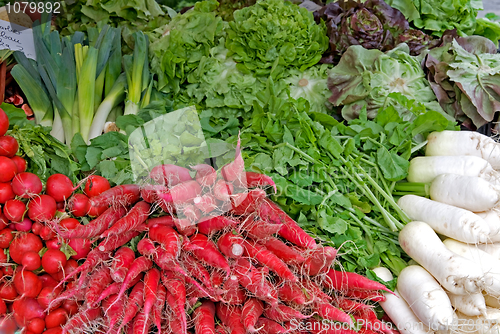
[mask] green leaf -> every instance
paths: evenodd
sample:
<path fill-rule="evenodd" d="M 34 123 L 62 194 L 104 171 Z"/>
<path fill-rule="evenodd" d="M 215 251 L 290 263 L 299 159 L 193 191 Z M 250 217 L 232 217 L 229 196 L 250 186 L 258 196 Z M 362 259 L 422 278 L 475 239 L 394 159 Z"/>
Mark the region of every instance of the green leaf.
<path fill-rule="evenodd" d="M 318 223 L 321 228 L 333 234 L 338 234 L 340 235 L 346 232 L 348 225 L 346 221 L 338 217 L 332 217 L 323 212 L 322 212 L 319 218 L 318 219 Z"/>
<path fill-rule="evenodd" d="M 335 158 L 339 158 L 341 155 L 344 149 L 338 141 L 327 132 L 325 132 L 321 137 L 319 141 L 319 145 L 321 146 L 332 154 Z"/>
<path fill-rule="evenodd" d="M 377 161 L 385 178 L 391 181 L 398 181 L 403 179 L 407 176 L 408 172 L 409 165 L 409 161 L 401 157 L 394 152 L 390 152 L 384 147 L 382 147 L 377 150 Z"/>
<path fill-rule="evenodd" d="M 63 242 L 60 249 L 62 253 L 63 252 L 66 256 L 66 259 L 69 260 L 72 256 L 77 255 L 77 252 L 67 243 Z"/>

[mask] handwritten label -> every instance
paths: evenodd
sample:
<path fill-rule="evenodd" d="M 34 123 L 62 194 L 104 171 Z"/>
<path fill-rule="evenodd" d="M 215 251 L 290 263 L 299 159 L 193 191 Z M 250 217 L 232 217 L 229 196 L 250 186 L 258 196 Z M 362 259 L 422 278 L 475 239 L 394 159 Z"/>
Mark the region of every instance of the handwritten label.
<path fill-rule="evenodd" d="M 14 51 L 20 51 L 24 53 L 27 57 L 36 60 L 36 56 L 33 38 L 33 34 L 32 29 L 28 29 L 25 27 L 6 21 L 0 19 L 0 50 L 4 49 L 8 49 Z"/>
<path fill-rule="evenodd" d="M 299 6 L 299 7 L 303 7 L 307 9 L 307 10 L 312 12 L 316 11 L 322 7 L 313 2 L 308 0 L 304 0 Z"/>

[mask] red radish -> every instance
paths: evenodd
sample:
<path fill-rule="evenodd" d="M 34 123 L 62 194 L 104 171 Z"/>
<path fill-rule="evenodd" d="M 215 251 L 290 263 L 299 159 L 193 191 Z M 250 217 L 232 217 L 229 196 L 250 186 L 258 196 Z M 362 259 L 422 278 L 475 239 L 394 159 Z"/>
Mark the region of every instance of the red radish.
<path fill-rule="evenodd" d="M 301 305 L 305 305 L 307 299 L 301 287 L 295 283 L 289 282 L 284 282 L 283 285 L 278 288 L 278 295 L 279 299 L 285 302 L 291 303 L 295 303 Z"/>
<path fill-rule="evenodd" d="M 1 230 L 8 226 L 9 225 L 9 221 L 8 220 L 2 212 L 0 212 L 0 230 Z"/>
<path fill-rule="evenodd" d="M 135 237 L 141 234 L 137 231 L 128 231 L 124 233 L 123 233 L 118 236 L 109 237 L 102 241 L 97 247 L 97 249 L 101 252 L 110 252 L 122 246 L 123 246 Z"/>
<path fill-rule="evenodd" d="M 299 252 L 294 249 L 290 247 L 280 240 L 276 238 L 268 238 L 262 242 L 265 247 L 272 252 L 282 260 L 286 263 L 299 263 L 297 264 L 304 263 L 305 259 Z"/>
<path fill-rule="evenodd" d="M 243 180 L 245 178 L 244 171 L 244 161 L 241 154 L 240 147 L 240 139 L 238 139 L 235 155 L 235 160 L 222 167 L 221 171 L 224 178 L 227 181 Z"/>
<path fill-rule="evenodd" d="M 76 252 L 76 254 L 71 256 L 71 258 L 75 260 L 79 260 L 83 259 L 88 255 L 91 250 L 92 242 L 88 239 L 79 238 L 69 239 L 68 245 Z"/>
<path fill-rule="evenodd" d="M 165 164 L 156 166 L 152 169 L 149 175 L 152 180 L 159 184 L 168 186 L 170 187 L 182 182 L 192 180 L 191 176 L 188 169 L 186 168 L 170 164 Z"/>
<path fill-rule="evenodd" d="M 8 316 L 4 317 L 0 317 L 0 333 L 10 334 L 14 334 L 17 328 L 17 326 L 13 318 L 14 317 Z"/>
<path fill-rule="evenodd" d="M 65 231 L 59 231 L 59 235 L 63 238 L 67 239 L 76 238 L 87 238 L 89 239 L 100 235 L 126 215 L 126 209 L 122 207 L 118 207 L 116 208 L 112 207 L 107 209 L 104 213 L 97 218 L 93 220 L 87 225 L 80 225 L 75 228 Z"/>
<path fill-rule="evenodd" d="M 3 204 L 7 201 L 15 198 L 15 194 L 14 193 L 10 182 L 6 183 L 0 183 L 0 203 Z"/>
<path fill-rule="evenodd" d="M 215 304 L 211 301 L 204 300 L 201 305 L 194 310 L 193 315 L 194 320 L 195 324 L 195 332 L 201 334 L 215 334 L 215 320 L 214 322 L 215 315 Z"/>
<path fill-rule="evenodd" d="M 83 194 L 75 194 L 69 199 L 68 208 L 69 212 L 76 217 L 82 217 L 86 215 L 88 213 L 90 206 L 88 197 Z"/>
<path fill-rule="evenodd" d="M 54 198 L 58 202 L 63 202 L 69 199 L 74 190 L 76 190 L 73 185 L 72 181 L 65 175 L 61 174 L 53 174 L 47 179 L 46 186 L 46 193 L 50 196 Z"/>
<path fill-rule="evenodd" d="M 7 228 L 0 231 L 0 249 L 4 249 L 9 248 L 9 246 L 11 242 L 14 238 L 14 234 L 13 234 L 11 229 Z"/>
<path fill-rule="evenodd" d="M 278 323 L 272 320 L 268 319 L 264 317 L 260 317 L 256 323 L 256 327 L 259 328 L 259 333 L 266 334 L 280 334 L 289 333 L 290 331 L 285 328 Z M 325 331 L 323 334 L 328 334 L 330 333 Z M 345 334 L 350 334 L 348 333 L 342 333 Z"/>
<path fill-rule="evenodd" d="M 282 323 L 287 321 L 291 321 L 293 319 L 306 319 L 310 317 L 302 314 L 298 311 L 290 307 L 283 304 L 280 304 L 275 307 L 266 307 L 264 310 L 264 316 L 271 320 Z"/>
<path fill-rule="evenodd" d="M 86 325 L 100 317 L 102 313 L 100 308 L 89 308 L 80 312 L 68 320 L 62 331 L 62 334 L 65 334 L 69 332 L 73 332 L 76 328 L 77 329 L 81 330 L 84 325 Z"/>
<path fill-rule="evenodd" d="M 120 219 L 112 226 L 107 230 L 101 234 L 100 238 L 105 238 L 114 235 L 118 235 L 123 233 L 134 229 L 140 225 L 145 222 L 148 217 L 151 206 L 147 202 L 141 201 L 134 205 L 134 206 L 127 214 L 127 215 Z"/>
<path fill-rule="evenodd" d="M 155 226 L 158 225 L 163 225 L 171 227 L 173 227 L 175 226 L 173 217 L 168 215 L 163 216 L 154 218 L 149 218 L 147 221 L 147 223 L 150 228 Z"/>
<path fill-rule="evenodd" d="M 250 215 L 245 222 L 243 229 L 250 237 L 256 240 L 263 241 L 270 238 L 274 235 L 278 233 L 281 228 L 281 224 L 271 224 L 263 221 L 259 219 L 252 219 Z"/>
<path fill-rule="evenodd" d="M 35 221 L 44 222 L 52 219 L 55 215 L 57 209 L 56 202 L 53 198 L 48 195 L 43 194 L 34 198 L 29 202 L 28 207 L 28 215 L 31 220 Z"/>
<path fill-rule="evenodd" d="M 72 300 L 65 300 L 63 303 L 62 307 L 67 311 L 68 315 L 68 316 L 72 316 L 78 312 L 79 307 L 76 301 Z"/>
<path fill-rule="evenodd" d="M 351 290 L 343 291 L 344 296 L 352 298 L 354 298 L 362 300 L 369 300 L 375 302 L 382 302 L 386 300 L 386 297 L 382 294 L 375 291 L 362 290 L 350 289 Z"/>
<path fill-rule="evenodd" d="M 57 286 L 58 282 L 48 274 L 42 274 L 44 275 L 40 275 L 39 278 L 42 282 L 43 287 L 49 287 L 53 289 L 54 288 Z"/>
<path fill-rule="evenodd" d="M 22 258 L 25 252 L 32 251 L 38 253 L 43 247 L 41 239 L 37 236 L 31 233 L 27 233 L 25 234 L 20 234 L 14 239 L 10 245 L 9 249 L 10 255 L 12 259 L 15 263 L 21 264 Z"/>
<path fill-rule="evenodd" d="M 0 156 L 0 182 L 10 182 L 14 177 L 17 173 L 17 167 L 15 163 L 9 158 L 4 156 Z"/>
<path fill-rule="evenodd" d="M 3 299 L 0 299 L 0 316 L 2 316 L 6 314 L 7 312 L 7 307 Z M 0 328 L 1 330 L 1 326 Z"/>
<path fill-rule="evenodd" d="M 172 260 L 178 257 L 180 249 L 180 236 L 171 228 L 167 226 L 163 225 L 156 225 L 158 226 L 151 227 L 149 231 L 149 235 L 150 239 L 156 242 L 160 243 L 165 252 L 170 255 Z"/>
<path fill-rule="evenodd" d="M 29 232 L 32 228 L 32 221 L 28 218 L 24 218 L 21 222 L 17 223 L 15 223 L 16 230 L 20 232 Z"/>
<path fill-rule="evenodd" d="M 39 235 L 42 230 L 44 226 L 43 224 L 39 222 L 36 222 L 32 224 L 32 233 L 36 235 Z"/>
<path fill-rule="evenodd" d="M 167 303 L 172 310 L 176 318 L 180 320 L 181 324 L 182 332 L 185 333 L 187 329 L 187 320 L 185 310 L 186 296 L 186 292 L 184 283 L 177 279 L 172 278 L 173 275 L 168 275 L 164 270 L 162 277 L 162 282 L 165 287 L 167 291 L 166 296 Z"/>
<path fill-rule="evenodd" d="M 270 223 L 282 223 L 283 225 L 279 232 L 280 236 L 296 245 L 306 248 L 315 249 L 317 245 L 314 239 L 310 236 L 291 218 L 277 205 L 270 200 L 266 198 L 258 207 L 259 216 L 264 220 Z"/>
<path fill-rule="evenodd" d="M 253 213 L 262 200 L 266 197 L 266 192 L 261 189 L 258 188 L 250 190 L 248 193 L 239 193 L 234 195 L 232 199 L 233 205 L 231 212 L 237 215 L 243 215 Z"/>
<path fill-rule="evenodd" d="M 273 306 L 277 305 L 278 301 L 277 296 L 277 292 L 265 278 L 264 274 L 256 268 L 248 261 L 246 259 L 240 258 L 237 262 L 234 272 L 237 277 L 239 282 L 243 286 L 249 291 L 254 294 L 257 298 L 267 302 L 268 303 Z"/>
<path fill-rule="evenodd" d="M 224 293 L 222 297 L 222 301 L 227 304 L 234 305 L 240 305 L 244 303 L 246 296 L 244 289 L 240 285 L 237 276 L 231 275 L 225 282 L 223 288 Z"/>
<path fill-rule="evenodd" d="M 33 318 L 35 319 L 31 319 L 28 324 L 27 327 L 28 330 L 35 334 L 40 334 L 44 331 L 45 327 L 45 321 L 41 318 Z"/>
<path fill-rule="evenodd" d="M 47 225 L 45 226 L 43 226 L 41 230 L 39 235 L 42 239 L 43 240 L 48 240 L 52 239 L 56 237 L 56 233 Z"/>
<path fill-rule="evenodd" d="M 113 204 L 120 204 L 124 206 L 127 206 L 137 202 L 140 197 L 140 189 L 138 185 L 131 184 L 129 185 L 124 185 L 116 186 L 112 188 L 105 191 L 99 195 L 91 198 L 90 201 L 90 205 L 97 207 L 103 206 L 107 207 Z"/>
<path fill-rule="evenodd" d="M 50 239 L 45 242 L 46 246 L 49 250 L 60 250 L 62 246 L 62 242 L 57 238 L 53 238 L 51 239 Z"/>
<path fill-rule="evenodd" d="M 23 265 L 23 269 L 25 270 L 32 271 L 37 270 L 41 265 L 41 261 L 40 257 L 38 253 L 32 251 L 28 251 L 23 255 L 21 264 Z"/>
<path fill-rule="evenodd" d="M 0 250 L 0 263 L 3 263 L 4 264 L 8 262 L 7 260 L 7 256 L 5 252 L 6 251 Z"/>
<path fill-rule="evenodd" d="M 57 327 L 49 329 L 42 333 L 43 334 L 62 334 L 63 332 L 63 331 L 62 327 Z"/>
<path fill-rule="evenodd" d="M 98 217 L 103 213 L 106 211 L 107 207 L 101 206 L 98 207 L 90 205 L 89 208 L 88 213 L 87 213 L 90 217 L 94 218 Z"/>
<path fill-rule="evenodd" d="M 117 332 L 120 333 L 123 328 L 132 321 L 136 315 L 139 309 L 143 307 L 144 301 L 144 283 L 139 281 L 133 288 L 128 298 L 127 304 L 123 318 Z"/>
<path fill-rule="evenodd" d="M 202 215 L 200 211 L 196 206 L 188 204 L 189 205 L 185 205 L 182 212 L 188 221 L 192 224 L 194 224 L 198 222 Z M 200 197 L 196 197 L 195 199 L 196 199 Z"/>
<path fill-rule="evenodd" d="M 105 310 L 109 308 L 109 311 L 105 313 L 108 322 L 107 327 L 111 330 L 115 328 L 115 326 L 123 314 L 125 310 L 125 303 L 126 299 L 122 297 L 120 300 L 117 300 L 117 294 L 109 296 L 102 304 L 102 308 Z"/>
<path fill-rule="evenodd" d="M 177 205 L 181 205 L 190 202 L 195 198 L 201 195 L 202 191 L 201 187 L 195 180 L 189 180 L 191 181 L 186 181 L 178 184 L 170 188 L 169 193 L 158 193 L 158 197 L 168 202 L 172 202 Z"/>
<path fill-rule="evenodd" d="M 246 332 L 241 320 L 242 318 L 242 308 L 235 306 L 229 306 L 225 304 L 221 303 L 217 303 L 216 308 L 216 313 L 217 317 L 221 320 L 223 324 L 229 328 L 232 334 L 245 334 Z"/>
<path fill-rule="evenodd" d="M 21 173 L 26 171 L 27 167 L 27 163 L 26 160 L 19 156 L 15 156 L 10 159 L 16 164 L 17 169 L 17 173 Z"/>
<path fill-rule="evenodd" d="M 88 305 L 93 305 L 97 300 L 101 294 L 106 288 L 109 284 L 110 285 L 113 281 L 111 277 L 109 268 L 106 266 L 102 266 L 95 270 L 94 270 L 90 278 L 89 285 L 85 293 L 85 300 Z"/>
<path fill-rule="evenodd" d="M 34 298 L 21 298 L 14 301 L 13 306 L 15 320 L 19 325 L 24 326 L 32 319 L 37 318 L 45 318 L 44 310 L 42 308 Z"/>
<path fill-rule="evenodd" d="M 304 270 L 307 275 L 313 276 L 328 271 L 332 265 L 336 257 L 337 251 L 334 247 L 323 247 L 321 246 L 311 251 L 303 265 Z"/>
<path fill-rule="evenodd" d="M 200 263 L 191 255 L 186 253 L 182 255 L 182 263 L 188 272 L 191 276 L 197 279 L 201 282 L 206 286 L 211 286 L 210 278 L 210 274 L 204 266 Z"/>
<path fill-rule="evenodd" d="M 249 298 L 245 303 L 242 310 L 242 321 L 244 326 L 247 331 L 253 333 L 257 331 L 255 326 L 259 318 L 262 314 L 264 309 L 263 303 L 259 300 L 254 298 Z"/>
<path fill-rule="evenodd" d="M 226 202 L 230 201 L 230 195 L 232 195 L 234 190 L 234 189 L 233 185 L 229 183 L 230 184 L 227 183 L 223 180 L 218 180 L 215 185 L 214 187 L 213 194 L 214 192 L 214 197 L 221 201 Z"/>
<path fill-rule="evenodd" d="M 268 176 L 266 175 L 253 172 L 247 172 L 245 173 L 247 185 L 249 188 L 260 187 L 264 187 L 269 186 L 273 187 L 275 193 L 277 193 L 277 189 L 275 184 L 273 180 Z"/>
<path fill-rule="evenodd" d="M 143 200 L 151 204 L 157 202 L 159 199 L 157 195 L 159 193 L 168 193 L 168 187 L 167 187 L 163 185 L 156 185 L 146 184 L 140 191 L 140 195 Z"/>
<path fill-rule="evenodd" d="M 347 312 L 357 311 L 359 310 L 370 309 L 373 307 L 370 305 L 366 304 L 342 297 L 337 297 L 336 300 L 338 307 L 346 311 Z"/>
<path fill-rule="evenodd" d="M 135 258 L 135 253 L 131 248 L 127 247 L 122 247 L 117 250 L 114 256 L 114 260 L 110 267 L 111 275 L 112 279 L 116 282 L 123 282 L 127 272 L 131 264 Z"/>
<path fill-rule="evenodd" d="M 218 248 L 226 257 L 231 258 L 237 258 L 241 257 L 244 253 L 244 239 L 240 236 L 229 232 L 222 235 L 218 240 L 217 244 Z"/>
<path fill-rule="evenodd" d="M 190 236 L 197 232 L 196 226 L 194 222 L 188 219 L 174 219 L 174 223 L 176 228 L 179 233 L 185 236 Z"/>
<path fill-rule="evenodd" d="M 154 242 L 149 239 L 145 238 L 145 239 L 140 240 L 138 244 L 137 245 L 137 250 L 140 254 L 144 256 L 151 257 L 157 254 L 156 246 L 155 246 Z"/>
<path fill-rule="evenodd" d="M 161 330 L 162 326 L 161 327 L 162 319 L 162 315 L 165 305 L 167 292 L 165 287 L 164 286 L 160 284 L 158 287 L 157 296 L 157 298 L 154 305 L 153 312 L 153 321 L 156 326 L 158 329 L 158 334 L 161 334 Z"/>
<path fill-rule="evenodd" d="M 50 274 L 54 274 L 62 270 L 62 269 L 66 264 L 67 260 L 65 254 L 58 250 L 49 249 L 42 257 L 42 266 L 45 271 Z"/>
<path fill-rule="evenodd" d="M 58 308 L 48 313 L 46 317 L 45 318 L 45 324 L 47 329 L 58 327 L 65 324 L 67 322 L 68 316 L 67 311 L 63 308 Z"/>
<path fill-rule="evenodd" d="M 338 309 L 329 303 L 327 302 L 320 302 L 315 304 L 315 309 L 317 309 L 318 315 L 319 315 L 324 319 L 330 320 L 331 321 L 335 321 L 344 322 L 353 325 L 353 322 L 350 316 L 344 312 Z"/>
<path fill-rule="evenodd" d="M 210 219 L 200 222 L 197 226 L 200 233 L 207 235 L 214 232 L 221 230 L 225 228 L 232 228 L 237 226 L 238 222 L 234 220 L 228 218 L 224 216 L 217 216 Z"/>
<path fill-rule="evenodd" d="M 203 214 L 207 214 L 213 211 L 218 207 L 216 199 L 210 194 L 206 194 L 201 196 L 200 196 L 193 199 L 193 201 L 195 205 Z"/>
<path fill-rule="evenodd" d="M 0 137 L 0 156 L 5 156 L 10 158 L 15 156 L 19 148 L 19 145 L 17 141 L 14 137 L 7 135 L 5 135 Z"/>
<path fill-rule="evenodd" d="M 339 291 L 347 291 L 352 289 L 369 290 L 383 290 L 392 293 L 386 286 L 380 283 L 371 280 L 365 277 L 355 273 L 338 271 L 331 269 L 327 272 L 328 279 L 324 280 L 324 284 L 329 288 L 335 289 Z"/>
<path fill-rule="evenodd" d="M 77 219 L 73 218 L 64 218 L 66 219 L 62 219 L 59 223 L 59 226 L 69 230 L 72 230 L 82 225 L 80 223 Z M 64 238 L 64 235 L 62 235 L 60 236 Z"/>
<path fill-rule="evenodd" d="M 7 115 L 4 110 L 0 108 L 0 136 L 4 136 L 8 130 L 9 126 L 9 120 Z"/>
<path fill-rule="evenodd" d="M 8 283 L 0 283 L 0 299 L 4 300 L 5 301 L 14 301 L 18 296 L 17 290 L 15 289 L 14 284 Z"/>
<path fill-rule="evenodd" d="M 62 287 L 55 289 L 52 287 L 43 287 L 37 298 L 38 303 L 45 309 L 49 309 L 50 310 L 58 308 L 62 304 L 62 300 L 58 303 L 52 303 L 58 296 L 61 292 L 62 291 Z M 50 304 L 52 304 L 50 308 L 49 307 Z"/>
<path fill-rule="evenodd" d="M 160 271 L 155 268 L 151 268 L 146 274 L 144 278 L 145 287 L 144 288 L 144 293 L 145 299 L 144 304 L 144 308 L 145 317 L 144 326 L 142 330 L 143 333 L 147 333 L 147 323 L 151 320 L 149 315 L 152 311 L 155 302 L 157 297 L 156 295 L 158 287 L 160 280 Z"/>
<path fill-rule="evenodd" d="M 32 173 L 26 172 L 17 174 L 13 179 L 11 183 L 14 194 L 23 198 L 29 198 L 37 195 L 41 193 L 43 187 L 41 181 L 39 177 Z"/>
<path fill-rule="evenodd" d="M 2 270 L 4 276 L 13 276 L 14 274 L 14 270 L 17 269 L 13 266 L 5 266 L 7 267 L 3 267 Z"/>
<path fill-rule="evenodd" d="M 201 260 L 209 265 L 222 270 L 229 276 L 230 272 L 230 268 L 228 263 L 226 259 L 218 250 L 213 241 L 209 240 L 208 237 L 202 234 L 198 233 L 190 238 L 189 245 L 189 250 L 191 250 L 195 256 Z"/>
<path fill-rule="evenodd" d="M 198 164 L 200 165 L 191 166 L 191 169 L 197 171 L 196 176 L 196 181 L 203 187 L 210 187 L 214 185 L 216 181 L 217 177 L 217 175 L 216 171 L 212 166 L 205 164 Z"/>
<path fill-rule="evenodd" d="M 114 282 L 104 289 L 98 298 L 95 302 L 94 305 L 89 305 L 92 306 L 96 306 L 103 300 L 112 295 L 117 294 L 118 294 L 121 288 L 122 284 L 121 282 Z M 126 289 L 128 289 L 134 286 L 143 279 L 144 275 L 143 273 L 140 273 L 136 278 L 129 282 Z M 112 304 L 108 305 L 109 306 Z"/>
<path fill-rule="evenodd" d="M 89 176 L 85 185 L 85 189 L 84 191 L 86 195 L 90 198 L 94 197 L 99 195 L 105 191 L 111 188 L 109 181 L 105 178 L 101 176 L 96 175 L 92 175 L 90 176 Z"/>
<path fill-rule="evenodd" d="M 148 317 L 144 309 L 142 309 L 134 319 L 133 324 L 131 329 L 131 333 L 138 334 L 144 333 L 148 333 L 150 332 L 150 328 L 152 324 L 152 318 Z"/>

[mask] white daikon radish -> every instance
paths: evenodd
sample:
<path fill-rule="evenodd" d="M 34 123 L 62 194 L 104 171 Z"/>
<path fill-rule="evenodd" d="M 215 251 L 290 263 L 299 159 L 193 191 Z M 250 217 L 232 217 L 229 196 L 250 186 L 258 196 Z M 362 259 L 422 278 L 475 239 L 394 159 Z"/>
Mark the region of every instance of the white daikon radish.
<path fill-rule="evenodd" d="M 448 237 L 468 243 L 484 243 L 488 240 L 490 231 L 486 222 L 477 215 L 467 210 L 431 200 L 424 197 L 413 195 L 405 195 L 399 199 L 398 204 L 405 213 L 413 220 L 426 222 L 437 232 Z"/>
<path fill-rule="evenodd" d="M 403 334 L 428 334 L 433 332 L 429 328 L 420 321 L 403 298 L 402 299 L 397 289 L 393 290 L 395 295 L 388 293 L 384 293 L 386 300 L 378 303 L 396 326 L 399 332 Z M 391 272 L 387 268 L 381 267 L 373 269 L 373 270 L 379 278 L 385 281 L 389 281 L 393 279 Z"/>
<path fill-rule="evenodd" d="M 500 298 L 488 295 L 486 292 L 483 292 L 483 296 L 485 300 L 485 304 L 490 307 L 500 309 Z"/>
<path fill-rule="evenodd" d="M 463 295 L 459 295 L 453 294 L 448 292 L 448 296 L 453 307 L 458 311 L 466 315 L 472 316 L 485 315 L 486 313 L 486 308 L 485 299 L 482 293 L 469 294 Z"/>
<path fill-rule="evenodd" d="M 423 222 L 414 221 L 409 223 L 400 231 L 399 238 L 400 246 L 410 257 L 416 261 L 436 278 L 447 291 L 456 294 L 476 293 L 481 291 L 484 284 L 483 280 L 484 274 L 481 267 L 477 264 L 461 256 L 454 253 L 447 248 L 429 225 Z"/>
<path fill-rule="evenodd" d="M 487 224 L 490 230 L 488 241 L 488 243 L 491 243 L 500 242 L 500 217 L 499 213 L 500 213 L 497 209 L 494 209 L 489 211 L 476 213 L 476 214 L 484 220 Z"/>
<path fill-rule="evenodd" d="M 445 131 L 440 132 L 434 132 L 428 135 L 426 149 L 426 156 L 475 156 L 480 157 L 488 161 L 494 169 L 500 169 L 500 145 L 490 137 L 481 134 L 477 132 L 469 131 Z"/>
<path fill-rule="evenodd" d="M 430 198 L 433 200 L 475 212 L 482 212 L 490 210 L 497 206 L 500 200 L 499 188 L 482 178 L 474 176 L 467 176 L 455 174 L 441 174 L 434 179 L 430 186 Z"/>
<path fill-rule="evenodd" d="M 398 278 L 397 288 L 400 294 L 405 300 L 417 317 L 432 330 L 445 330 L 454 323 L 456 316 L 449 299 L 446 293 L 434 277 L 423 268 L 419 266 L 408 266 L 402 270 Z"/>
<path fill-rule="evenodd" d="M 442 242 L 448 249 L 457 254 L 472 261 L 480 266 L 484 274 L 484 283 L 485 281 L 484 289 L 487 293 L 493 296 L 500 297 L 500 260 L 495 259 L 494 257 L 475 246 L 477 245 L 471 245 L 463 243 L 453 239 L 447 239 Z"/>

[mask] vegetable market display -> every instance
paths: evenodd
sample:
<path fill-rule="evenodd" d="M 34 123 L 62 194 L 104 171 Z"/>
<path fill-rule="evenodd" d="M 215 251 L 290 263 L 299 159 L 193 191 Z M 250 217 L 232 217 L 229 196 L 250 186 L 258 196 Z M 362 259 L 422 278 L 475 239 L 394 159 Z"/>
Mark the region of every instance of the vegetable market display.
<path fill-rule="evenodd" d="M 496 133 L 500 98 L 498 75 L 500 26 L 495 17 L 476 18 L 481 1 L 346 0 L 298 4 L 282 0 L 238 1 L 92 1 L 63 2 L 64 12 L 53 19 L 45 16 L 33 28 L 37 60 L 28 59 L 22 52 L 7 52 L 12 80 L 0 114 L 0 333 L 334 333 L 363 334 L 492 332 L 500 320 L 498 179 L 500 143 L 475 131 L 487 125 Z"/>

